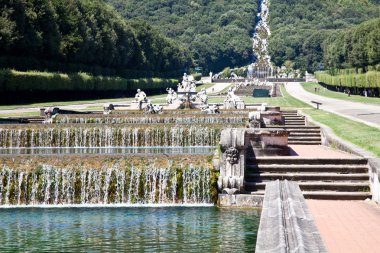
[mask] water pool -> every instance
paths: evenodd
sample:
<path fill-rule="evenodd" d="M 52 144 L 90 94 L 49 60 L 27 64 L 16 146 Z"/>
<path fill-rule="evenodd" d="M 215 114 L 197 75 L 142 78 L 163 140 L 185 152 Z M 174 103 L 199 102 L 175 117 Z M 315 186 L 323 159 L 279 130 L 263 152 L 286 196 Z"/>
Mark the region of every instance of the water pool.
<path fill-rule="evenodd" d="M 255 209 L 222 209 L 215 207 L 144 207 L 90 208 L 22 208 L 0 209 L 0 252 L 52 252 L 56 251 L 67 252 L 254 252 L 260 217 L 260 211 Z"/>

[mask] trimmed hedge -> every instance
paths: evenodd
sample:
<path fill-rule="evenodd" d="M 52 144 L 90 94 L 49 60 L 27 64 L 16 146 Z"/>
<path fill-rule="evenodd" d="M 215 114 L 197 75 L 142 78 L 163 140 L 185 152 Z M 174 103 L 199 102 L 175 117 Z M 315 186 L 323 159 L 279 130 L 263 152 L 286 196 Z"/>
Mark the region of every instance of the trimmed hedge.
<path fill-rule="evenodd" d="M 68 74 L 45 72 L 24 72 L 6 69 L 0 70 L 0 86 L 1 98 L 0 103 L 19 102 L 45 101 L 61 99 L 70 99 L 121 97 L 134 94 L 138 88 L 145 90 L 152 94 L 164 91 L 168 87 L 174 88 L 178 83 L 177 79 L 142 78 L 140 79 L 127 79 L 116 77 L 93 76 L 86 73 L 80 73 Z M 13 97 L 11 100 L 9 97 Z"/>
<path fill-rule="evenodd" d="M 323 72 L 316 72 L 316 77 L 318 81 L 330 86 L 335 86 L 333 87 L 341 86 L 349 88 L 380 88 L 380 72 L 376 71 L 369 71 L 365 73 L 360 74 L 362 73 L 356 74 L 351 71 L 347 71 L 346 74 L 331 75 L 326 72 L 322 71 Z M 340 73 L 344 73 L 342 70 Z"/>

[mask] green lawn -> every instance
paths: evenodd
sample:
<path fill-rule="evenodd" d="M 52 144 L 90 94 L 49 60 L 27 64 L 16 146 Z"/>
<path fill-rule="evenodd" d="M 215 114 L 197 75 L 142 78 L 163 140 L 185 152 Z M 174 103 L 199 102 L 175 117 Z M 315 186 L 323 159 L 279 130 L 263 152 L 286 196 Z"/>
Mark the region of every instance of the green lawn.
<path fill-rule="evenodd" d="M 331 91 L 316 83 L 308 82 L 310 83 L 303 83 L 302 85 L 305 90 L 311 93 L 331 98 L 347 100 L 349 101 L 366 103 L 371 104 L 375 104 L 380 105 L 380 98 L 368 97 L 366 97 L 358 95 L 351 95 L 350 97 L 346 94 L 339 92 Z M 315 93 L 315 88 L 319 88 L 319 92 Z"/>
<path fill-rule="evenodd" d="M 286 96 L 284 95 L 283 97 L 265 98 L 245 97 L 241 97 L 244 101 L 246 103 L 266 103 L 271 106 L 279 106 L 283 109 L 287 110 L 288 109 L 300 109 L 309 107 L 310 106 L 306 104 L 298 100 L 297 100 L 290 96 Z M 210 103 L 223 103 L 223 102 L 225 98 L 223 97 L 211 97 L 209 100 Z M 282 93 L 286 92 L 284 88 L 282 86 L 281 89 Z"/>
<path fill-rule="evenodd" d="M 24 112 L 8 114 L 0 114 L 0 118 L 8 118 L 13 117 L 11 118 L 15 117 L 17 118 L 18 117 L 35 117 L 40 116 L 39 111 L 35 111 L 37 112 Z"/>

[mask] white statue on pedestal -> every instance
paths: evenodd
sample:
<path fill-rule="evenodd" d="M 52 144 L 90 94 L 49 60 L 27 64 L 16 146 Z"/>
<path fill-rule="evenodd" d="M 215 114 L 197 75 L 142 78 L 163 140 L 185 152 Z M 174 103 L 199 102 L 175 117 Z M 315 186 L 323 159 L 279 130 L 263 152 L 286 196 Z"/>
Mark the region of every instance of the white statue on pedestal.
<path fill-rule="evenodd" d="M 226 99 L 225 98 L 224 102 L 226 109 L 237 109 L 238 105 L 237 107 L 238 102 L 242 102 L 241 98 L 239 96 L 235 95 L 235 89 L 231 87 L 230 87 L 227 94 Z"/>
<path fill-rule="evenodd" d="M 175 100 L 177 99 L 177 93 L 171 88 L 167 89 L 169 88 L 165 89 L 167 90 L 168 94 L 166 98 L 166 100 L 168 104 L 172 104 L 174 101 Z"/>
<path fill-rule="evenodd" d="M 142 104 L 145 102 L 147 102 L 147 97 L 145 92 L 140 90 L 141 89 L 138 89 L 136 94 L 135 96 L 135 100 L 138 102 L 139 106 L 139 110 L 143 109 L 142 108 Z"/>
<path fill-rule="evenodd" d="M 207 105 L 208 103 L 208 97 L 206 91 L 207 90 L 203 88 L 197 95 L 197 96 L 201 102 L 202 104 Z"/>

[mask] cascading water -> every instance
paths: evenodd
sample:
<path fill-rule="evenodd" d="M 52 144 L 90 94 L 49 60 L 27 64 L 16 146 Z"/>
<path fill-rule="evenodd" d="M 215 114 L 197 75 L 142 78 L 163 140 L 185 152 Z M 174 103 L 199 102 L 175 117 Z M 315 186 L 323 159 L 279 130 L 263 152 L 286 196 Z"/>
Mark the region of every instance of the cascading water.
<path fill-rule="evenodd" d="M 99 168 L 76 168 L 70 167 L 60 168 L 42 163 L 37 169 L 30 171 L 23 171 L 5 166 L 0 170 L 0 205 L 39 205 L 86 204 L 182 204 L 211 204 L 211 170 L 207 168 L 196 167 L 191 165 L 179 167 L 169 165 L 167 168 L 155 166 L 154 164 L 145 167 L 123 166 L 116 164 L 112 166 Z"/>
<path fill-rule="evenodd" d="M 218 116 L 211 115 L 176 116 L 151 116 L 129 117 L 105 116 L 79 117 L 73 117 L 63 116 L 57 117 L 54 121 L 54 123 L 59 124 L 244 124 L 246 117 L 245 115 L 241 115 L 231 115 L 227 116 L 217 115 Z"/>
<path fill-rule="evenodd" d="M 266 77 L 273 74 L 273 67 L 271 63 L 271 58 L 268 52 L 268 39 L 271 34 L 270 30 L 269 21 L 269 0 L 259 0 L 259 11 L 257 15 L 257 24 L 253 36 L 253 50 L 255 58 L 255 63 L 250 66 L 256 74 L 256 77 Z"/>
<path fill-rule="evenodd" d="M 87 126 L 67 127 L 51 127 L 29 128 L 13 129 L 15 128 L 0 128 L 0 147 L 5 148 L 36 147 L 152 147 L 156 146 L 171 147 L 196 146 L 217 146 L 220 136 L 220 129 L 215 127 L 201 126 L 195 126 L 149 127 L 142 127 L 135 126 L 131 127 L 121 126 L 99 126 L 91 127 Z"/>

